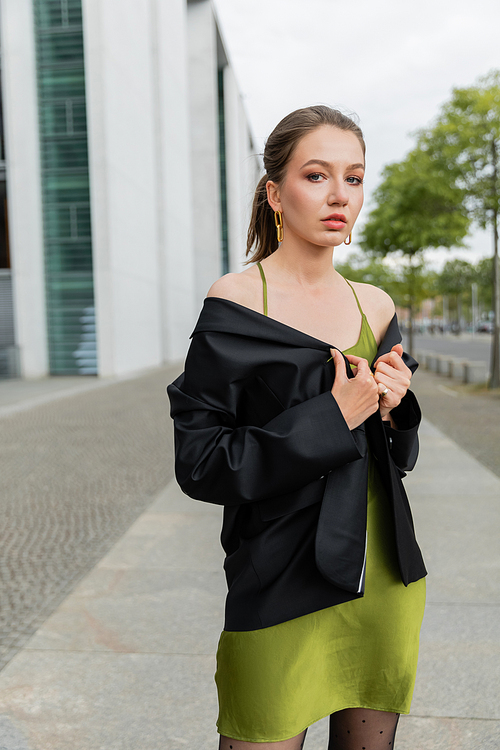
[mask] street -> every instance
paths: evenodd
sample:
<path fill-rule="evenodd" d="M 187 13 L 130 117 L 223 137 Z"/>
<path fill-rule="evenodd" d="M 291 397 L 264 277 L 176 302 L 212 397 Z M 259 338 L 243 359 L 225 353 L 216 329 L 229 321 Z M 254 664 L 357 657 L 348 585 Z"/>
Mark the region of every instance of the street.
<path fill-rule="evenodd" d="M 172 430 L 164 387 L 179 371 L 178 367 L 163 368 L 137 379 L 128 380 L 56 400 L 0 418 L 0 459 L 2 467 L 0 474 L 0 667 L 5 665 L 81 578 L 109 549 L 148 505 L 156 494 L 172 477 Z M 11 382 L 0 382 L 0 406 L 10 409 Z M 36 396 L 36 384 L 26 381 L 24 389 L 29 400 Z M 50 385 L 50 379 L 39 383 L 38 391 Z"/>
<path fill-rule="evenodd" d="M 491 335 L 482 333 L 478 334 L 463 333 L 458 336 L 451 334 L 418 334 L 414 336 L 414 347 L 415 351 L 431 351 L 474 361 L 480 361 L 489 362 L 490 358 L 491 339 Z M 408 336 L 403 336 L 403 343 L 406 349 L 408 343 Z"/>
<path fill-rule="evenodd" d="M 222 623 L 225 588 L 219 539 L 222 508 L 190 500 L 181 493 L 172 477 L 172 434 L 165 388 L 180 368 L 165 368 L 134 378 L 36 404 L 32 384 L 26 384 L 27 402 L 13 403 L 8 392 L 0 422 L 2 429 L 2 532 L 1 561 L 3 661 L 0 677 L 0 750 L 197 750 L 216 750 L 216 698 L 213 680 L 214 656 Z M 429 570 L 427 603 L 412 714 L 401 718 L 397 739 L 397 750 L 499 750 L 500 718 L 497 696 L 500 665 L 499 594 L 500 467 L 498 451 L 499 398 L 463 393 L 453 381 L 419 370 L 413 384 L 428 418 L 422 423 L 420 460 L 405 481 L 412 504 L 417 534 Z M 310 728 L 304 750 L 326 750 L 327 719 Z M 470 436 L 470 450 L 463 449 L 447 435 L 452 431 L 462 442 Z M 480 462 L 470 454 L 475 445 Z"/>
<path fill-rule="evenodd" d="M 417 395 L 423 414 L 436 426 L 465 450 L 498 476 L 500 476 L 500 392 L 486 392 L 478 393 L 456 380 L 429 372 L 420 367 L 412 379 L 412 389 Z"/>

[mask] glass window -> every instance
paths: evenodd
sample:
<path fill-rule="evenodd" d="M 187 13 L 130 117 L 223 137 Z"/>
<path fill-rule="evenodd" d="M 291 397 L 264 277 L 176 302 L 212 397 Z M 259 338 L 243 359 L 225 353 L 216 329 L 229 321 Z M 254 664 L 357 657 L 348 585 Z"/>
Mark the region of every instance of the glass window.
<path fill-rule="evenodd" d="M 42 171 L 42 190 L 44 219 L 45 265 L 50 368 L 52 374 L 97 374 L 97 366 L 92 259 L 90 197 L 89 186 L 83 38 L 81 0 L 34 0 L 36 38 Z"/>
<path fill-rule="evenodd" d="M 226 156 L 225 129 L 224 96 L 224 73 L 223 69 L 219 69 L 218 74 L 218 109 L 219 131 L 219 159 L 220 181 L 220 202 L 221 224 L 221 255 L 222 275 L 229 272 L 228 222 L 227 193 Z"/>

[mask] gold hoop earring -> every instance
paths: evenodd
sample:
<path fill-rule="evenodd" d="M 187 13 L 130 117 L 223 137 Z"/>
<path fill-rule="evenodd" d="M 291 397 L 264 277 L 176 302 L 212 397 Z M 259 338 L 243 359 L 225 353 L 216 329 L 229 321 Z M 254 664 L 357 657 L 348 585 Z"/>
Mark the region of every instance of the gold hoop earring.
<path fill-rule="evenodd" d="M 352 232 L 351 232 L 348 237 L 349 241 L 345 240 L 344 243 L 347 246 L 351 244 L 352 240 Z"/>
<path fill-rule="evenodd" d="M 278 244 L 283 241 L 283 223 L 282 212 L 278 211 L 274 211 L 274 219 L 276 228 Z"/>

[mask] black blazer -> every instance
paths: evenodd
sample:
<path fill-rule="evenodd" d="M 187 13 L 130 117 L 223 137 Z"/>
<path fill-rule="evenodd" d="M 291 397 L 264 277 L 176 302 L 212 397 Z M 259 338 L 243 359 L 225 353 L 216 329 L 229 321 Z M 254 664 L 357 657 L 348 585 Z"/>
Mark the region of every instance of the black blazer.
<path fill-rule="evenodd" d="M 427 574 L 415 536 L 411 513 L 401 479 L 414 466 L 418 451 L 417 431 L 421 416 L 415 396 L 410 390 L 392 414 L 399 430 L 392 430 L 377 413 L 351 432 L 330 392 L 335 372 L 328 344 L 229 300 L 207 298 L 194 331 L 183 374 L 167 387 L 175 429 L 175 463 L 177 483 L 192 498 L 225 506 L 221 541 L 227 556 L 224 564 L 228 586 L 225 629 L 238 631 L 262 628 L 362 596 L 364 585 L 369 445 L 393 508 L 395 539 L 402 581 L 407 585 Z M 375 359 L 402 340 L 394 315 Z M 403 359 L 413 372 L 418 364 L 406 354 Z"/>

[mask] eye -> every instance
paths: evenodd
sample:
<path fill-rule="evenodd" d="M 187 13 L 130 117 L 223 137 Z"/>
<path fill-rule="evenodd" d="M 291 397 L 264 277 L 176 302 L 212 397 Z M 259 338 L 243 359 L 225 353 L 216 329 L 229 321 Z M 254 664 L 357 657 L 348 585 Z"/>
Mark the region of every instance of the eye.
<path fill-rule="evenodd" d="M 307 179 L 312 182 L 321 182 L 324 177 L 325 176 L 320 173 L 312 173 L 308 175 L 307 174 Z"/>
<path fill-rule="evenodd" d="M 363 183 L 363 179 L 359 177 L 355 176 L 349 176 L 346 181 L 350 184 L 355 185 L 362 185 Z"/>

